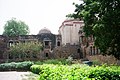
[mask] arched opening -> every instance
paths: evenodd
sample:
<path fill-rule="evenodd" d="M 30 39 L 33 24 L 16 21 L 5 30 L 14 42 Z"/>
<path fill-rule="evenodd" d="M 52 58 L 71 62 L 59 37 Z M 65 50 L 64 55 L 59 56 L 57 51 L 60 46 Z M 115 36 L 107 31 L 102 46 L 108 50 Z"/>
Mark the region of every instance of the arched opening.
<path fill-rule="evenodd" d="M 81 49 L 77 49 L 77 53 L 79 54 L 80 58 L 83 58 L 83 53 L 79 50 Z"/>
<path fill-rule="evenodd" d="M 8 57 L 9 59 L 13 59 L 13 55 L 9 54 Z"/>
<path fill-rule="evenodd" d="M 48 57 L 48 53 L 45 53 L 45 56 Z"/>
<path fill-rule="evenodd" d="M 57 45 L 58 46 L 60 46 L 60 42 L 58 40 Z"/>
<path fill-rule="evenodd" d="M 97 54 L 95 52 L 95 46 L 93 46 L 93 55 Z"/>
<path fill-rule="evenodd" d="M 80 53 L 80 49 L 77 49 L 77 53 Z"/>
<path fill-rule="evenodd" d="M 13 44 L 13 41 L 9 41 L 9 46 L 10 48 Z"/>
<path fill-rule="evenodd" d="M 92 45 L 90 48 L 90 55 L 92 55 Z"/>

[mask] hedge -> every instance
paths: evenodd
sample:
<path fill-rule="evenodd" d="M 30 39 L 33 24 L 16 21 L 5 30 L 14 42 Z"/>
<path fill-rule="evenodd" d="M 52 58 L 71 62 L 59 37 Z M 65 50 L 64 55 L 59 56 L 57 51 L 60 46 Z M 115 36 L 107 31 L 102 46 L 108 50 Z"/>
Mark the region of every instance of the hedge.
<path fill-rule="evenodd" d="M 99 66 L 93 67 L 92 65 L 92 67 L 85 65 L 76 64 L 69 66 L 71 65 L 58 65 L 48 64 L 44 64 L 42 65 L 35 65 L 31 66 L 31 70 L 34 74 L 35 73 L 39 74 L 39 80 L 119 80 L 120 78 L 120 66 Z"/>
<path fill-rule="evenodd" d="M 23 62 L 16 62 L 6 63 L 0 64 L 0 71 L 15 71 L 13 70 L 19 71 L 23 71 L 30 70 L 30 68 L 34 63 L 29 61 L 25 61 Z"/>

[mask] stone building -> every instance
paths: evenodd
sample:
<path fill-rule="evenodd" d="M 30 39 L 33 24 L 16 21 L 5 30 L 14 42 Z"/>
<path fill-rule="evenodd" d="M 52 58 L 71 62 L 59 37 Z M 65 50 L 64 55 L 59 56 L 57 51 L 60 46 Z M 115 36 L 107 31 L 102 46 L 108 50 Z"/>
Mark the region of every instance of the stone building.
<path fill-rule="evenodd" d="M 60 46 L 61 44 L 61 42 L 60 35 L 58 35 L 52 34 L 50 30 L 46 28 L 42 28 L 44 29 L 41 29 L 37 35 L 25 35 L 13 36 L 15 37 L 9 36 L 10 37 L 6 36 L 0 35 L 0 60 L 8 59 L 12 59 L 16 60 L 16 59 L 15 57 L 11 58 L 10 54 L 6 54 L 5 52 L 10 49 L 8 48 L 13 45 L 15 45 L 21 43 L 32 42 L 30 41 L 35 42 L 37 41 L 42 43 L 43 47 L 43 48 L 42 52 L 38 53 L 37 58 L 38 59 L 42 59 L 53 58 L 54 56 L 52 53 L 53 49 L 57 46 Z M 31 60 L 31 58 L 30 56 L 28 60 Z"/>
<path fill-rule="evenodd" d="M 88 37 L 85 37 L 85 35 L 83 31 L 84 22 L 80 20 L 74 19 L 67 19 L 69 20 L 65 20 L 62 24 L 59 29 L 59 34 L 61 35 L 62 41 L 62 45 L 69 45 L 67 44 L 72 45 L 77 45 L 78 47 L 76 51 L 79 53 L 80 58 L 86 58 L 86 56 L 90 56 L 95 55 L 100 53 L 100 50 L 96 47 L 94 45 L 94 39 L 92 35 Z"/>
<path fill-rule="evenodd" d="M 96 47 L 95 48 L 93 35 L 89 36 L 90 37 L 85 37 L 85 34 L 82 29 L 83 29 L 82 27 L 79 31 L 79 42 L 81 50 L 82 54 L 83 52 L 83 57 L 86 58 L 86 56 L 90 56 L 100 54 L 100 50 Z"/>
<path fill-rule="evenodd" d="M 9 59 L 10 59 L 9 56 L 10 58 L 9 54 L 5 54 L 5 51 L 9 50 L 9 48 L 11 45 L 15 45 L 21 43 L 19 42 L 24 43 L 32 41 L 36 41 L 41 42 L 43 46 L 43 50 L 38 54 L 36 59 L 38 60 L 38 59 L 59 58 L 68 58 L 70 56 L 74 58 L 84 58 L 88 55 L 93 55 L 98 54 L 100 53 L 99 49 L 94 46 L 94 41 L 93 36 L 87 37 L 85 37 L 83 30 L 84 22 L 79 20 L 71 19 L 67 19 L 69 20 L 65 20 L 59 28 L 59 34 L 57 35 L 53 34 L 49 29 L 45 28 L 41 29 L 37 35 L 21 35 L 13 37 L 11 37 L 0 35 L 0 60 Z M 31 56 L 30 58 L 27 60 L 31 60 Z M 16 58 L 13 59 L 16 60 Z"/>
<path fill-rule="evenodd" d="M 83 21 L 78 20 L 76 19 L 77 20 L 73 19 L 69 19 L 65 20 L 59 28 L 59 34 L 61 35 L 62 43 L 61 42 L 63 50 L 60 51 L 64 51 L 62 53 L 66 52 L 64 50 L 66 46 L 67 52 L 70 54 L 68 55 L 74 58 L 83 58 L 83 53 L 81 51 L 79 43 L 79 31 L 84 25 Z"/>

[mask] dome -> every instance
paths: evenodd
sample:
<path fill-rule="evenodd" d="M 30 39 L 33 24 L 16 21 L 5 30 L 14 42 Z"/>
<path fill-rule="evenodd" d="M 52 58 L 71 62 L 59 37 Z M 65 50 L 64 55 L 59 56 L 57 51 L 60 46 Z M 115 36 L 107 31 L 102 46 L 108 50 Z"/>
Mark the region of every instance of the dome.
<path fill-rule="evenodd" d="M 44 28 L 40 30 L 38 34 L 41 34 L 46 33 L 50 34 L 51 32 L 49 29 L 45 28 Z"/>

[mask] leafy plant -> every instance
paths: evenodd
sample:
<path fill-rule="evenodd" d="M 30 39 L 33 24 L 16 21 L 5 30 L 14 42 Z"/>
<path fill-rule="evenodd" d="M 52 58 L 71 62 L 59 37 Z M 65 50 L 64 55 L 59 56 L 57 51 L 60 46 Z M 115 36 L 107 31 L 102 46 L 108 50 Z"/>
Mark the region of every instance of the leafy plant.
<path fill-rule="evenodd" d="M 36 73 L 37 70 L 38 71 L 40 72 L 37 72 L 38 75 L 39 73 L 39 80 L 119 80 L 120 76 L 120 66 L 105 66 L 107 65 L 92 67 L 94 66 L 90 67 L 86 65 L 75 64 L 71 65 L 60 65 L 48 64 L 44 64 L 42 65 L 34 65 L 31 67 L 31 71 Z"/>

